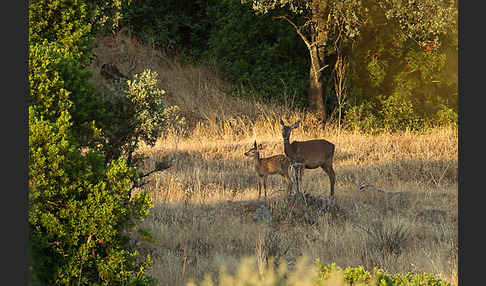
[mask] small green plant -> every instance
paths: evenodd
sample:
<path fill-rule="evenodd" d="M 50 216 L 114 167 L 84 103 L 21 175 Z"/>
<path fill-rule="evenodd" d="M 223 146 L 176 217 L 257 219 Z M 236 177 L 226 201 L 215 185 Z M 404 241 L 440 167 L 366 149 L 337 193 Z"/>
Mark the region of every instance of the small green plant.
<path fill-rule="evenodd" d="M 185 124 L 185 118 L 180 114 L 178 106 L 166 106 L 164 98 L 166 91 L 158 88 L 158 74 L 148 69 L 134 76 L 132 80 L 122 80 L 111 83 L 101 92 L 100 96 L 103 101 L 104 116 L 101 122 L 103 131 L 101 143 L 108 160 L 124 155 L 127 159 L 129 165 L 135 164 L 139 158 L 134 158 L 134 153 L 141 141 L 153 147 L 157 139 L 168 127 L 181 129 Z"/>
<path fill-rule="evenodd" d="M 358 105 L 350 105 L 345 111 L 345 119 L 344 124 L 347 129 L 363 132 L 366 132 L 372 134 L 377 133 L 383 130 L 383 125 L 379 118 L 371 111 L 374 109 L 374 105 L 370 102 L 365 102 Z"/>
<path fill-rule="evenodd" d="M 319 271 L 319 285 L 370 285 L 396 286 L 400 285 L 433 286 L 449 286 L 450 284 L 442 280 L 433 274 L 427 273 L 418 274 L 414 273 L 407 273 L 389 274 L 378 268 L 374 268 L 372 273 L 365 270 L 362 266 L 356 267 L 346 267 L 344 270 L 334 263 L 323 265 L 318 258 L 316 261 Z M 336 281 L 335 277 L 342 277 L 341 281 Z M 335 279 L 332 282 L 331 279 Z"/>
<path fill-rule="evenodd" d="M 457 127 L 458 125 L 458 115 L 457 111 L 456 111 L 451 108 L 444 105 L 441 105 L 439 110 L 437 113 L 437 120 L 436 124 L 440 126 L 452 126 Z"/>
<path fill-rule="evenodd" d="M 397 286 L 401 285 L 418 286 L 449 286 L 449 284 L 443 281 L 434 275 L 428 273 L 418 274 L 411 273 L 395 274 L 389 274 L 375 267 L 372 273 L 365 270 L 362 266 L 341 268 L 334 263 L 323 265 L 318 258 L 314 264 L 309 264 L 307 259 L 303 257 L 298 260 L 294 269 L 289 271 L 284 261 L 276 268 L 272 261 L 261 271 L 261 275 L 258 275 L 258 268 L 256 259 L 252 258 L 244 258 L 234 274 L 228 273 L 223 266 L 221 269 L 217 285 L 215 284 L 210 276 L 206 275 L 203 281 L 200 285 L 206 286 L 219 285 L 223 286 L 230 285 L 284 285 L 288 286 L 295 285 L 303 286 L 310 285 L 343 286 L 347 285 L 360 286 L 370 285 Z M 187 285 L 192 286 L 198 285 L 194 281 L 190 281 Z"/>
<path fill-rule="evenodd" d="M 410 130 L 420 130 L 423 125 L 423 121 L 418 117 L 414 111 L 413 105 L 411 101 L 404 96 L 399 93 L 394 93 L 383 101 L 383 107 L 381 112 L 383 119 L 383 127 L 392 131 L 412 129 Z"/>
<path fill-rule="evenodd" d="M 376 87 L 382 84 L 383 80 L 385 79 L 386 73 L 385 68 L 386 70 L 386 62 L 381 62 L 377 60 L 379 59 L 373 59 L 368 63 L 367 68 L 371 81 L 372 86 Z"/>

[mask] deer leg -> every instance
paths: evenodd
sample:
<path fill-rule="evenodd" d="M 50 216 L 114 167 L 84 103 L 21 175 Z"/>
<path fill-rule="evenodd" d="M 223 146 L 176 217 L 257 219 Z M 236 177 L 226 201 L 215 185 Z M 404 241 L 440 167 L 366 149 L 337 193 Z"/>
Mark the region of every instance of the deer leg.
<path fill-rule="evenodd" d="M 322 166 L 322 168 L 326 173 L 329 177 L 330 183 L 330 198 L 333 198 L 334 196 L 335 175 L 335 173 L 333 169 L 332 165 L 327 165 L 329 166 Z"/>
<path fill-rule="evenodd" d="M 295 177 L 296 193 L 301 193 L 300 191 L 300 187 L 302 176 L 302 171 L 303 167 L 298 165 L 298 166 L 295 167 Z"/>
<path fill-rule="evenodd" d="M 266 186 L 266 182 L 267 176 L 264 176 L 263 179 L 264 192 L 265 200 L 267 196 Z"/>
<path fill-rule="evenodd" d="M 261 176 L 258 176 L 257 181 L 258 179 L 258 199 L 260 199 L 261 195 Z"/>
<path fill-rule="evenodd" d="M 287 184 L 287 190 L 289 196 L 291 193 L 291 182 L 289 177 L 288 174 L 284 174 L 286 173 L 282 174 L 281 174 L 284 179 L 286 180 Z"/>
<path fill-rule="evenodd" d="M 298 183 L 299 193 L 300 191 L 300 186 L 303 176 L 303 174 L 304 166 L 299 166 L 297 170 L 298 170 Z"/>

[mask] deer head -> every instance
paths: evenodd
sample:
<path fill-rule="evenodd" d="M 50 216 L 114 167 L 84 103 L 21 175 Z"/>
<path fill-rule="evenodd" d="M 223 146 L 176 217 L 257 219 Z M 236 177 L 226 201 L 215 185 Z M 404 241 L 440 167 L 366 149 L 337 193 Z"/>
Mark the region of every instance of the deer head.
<path fill-rule="evenodd" d="M 282 133 L 283 139 L 288 141 L 290 137 L 291 133 L 292 130 L 300 126 L 300 120 L 295 123 L 294 124 L 290 126 L 286 126 L 282 120 L 283 119 L 280 119 L 280 123 L 282 127 Z"/>

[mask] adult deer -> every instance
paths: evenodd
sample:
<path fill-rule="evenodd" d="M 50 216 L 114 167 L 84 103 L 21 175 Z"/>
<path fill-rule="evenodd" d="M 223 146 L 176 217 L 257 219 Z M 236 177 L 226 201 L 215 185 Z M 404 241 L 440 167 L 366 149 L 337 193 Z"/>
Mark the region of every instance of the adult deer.
<path fill-rule="evenodd" d="M 259 199 L 261 196 L 261 182 L 263 179 L 263 184 L 265 199 L 267 195 L 266 188 L 266 180 L 268 175 L 279 174 L 286 180 L 287 184 L 287 191 L 290 192 L 291 183 L 288 171 L 289 165 L 290 167 L 290 162 L 286 156 L 282 154 L 269 157 L 265 158 L 261 158 L 259 151 L 263 149 L 261 144 L 257 146 L 256 139 L 252 148 L 243 154 L 254 159 L 255 169 L 258 175 L 258 187 Z"/>
<path fill-rule="evenodd" d="M 289 140 L 292 130 L 298 127 L 301 121 L 299 121 L 287 127 L 280 118 L 280 123 L 282 126 L 282 134 L 284 142 L 284 151 L 287 156 L 293 163 L 295 162 L 304 164 L 304 168 L 309 169 L 314 169 L 320 167 L 326 172 L 329 177 L 330 183 L 330 198 L 333 200 L 334 196 L 335 174 L 332 166 L 335 147 L 334 144 L 323 139 L 319 139 L 303 141 L 295 141 L 291 143 Z"/>

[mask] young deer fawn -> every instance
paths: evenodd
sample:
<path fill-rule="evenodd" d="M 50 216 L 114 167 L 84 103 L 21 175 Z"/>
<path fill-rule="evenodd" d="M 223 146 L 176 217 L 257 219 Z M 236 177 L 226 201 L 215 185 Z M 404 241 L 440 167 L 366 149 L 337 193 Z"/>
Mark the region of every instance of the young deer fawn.
<path fill-rule="evenodd" d="M 326 172 L 330 180 L 330 197 L 332 200 L 334 196 L 335 174 L 333 168 L 333 160 L 335 147 L 333 143 L 322 139 L 289 142 L 291 131 L 299 126 L 300 121 L 297 122 L 290 126 L 286 126 L 280 118 L 280 123 L 282 126 L 282 134 L 284 142 L 284 151 L 290 161 L 304 164 L 304 169 L 314 169 L 320 167 Z"/>
<path fill-rule="evenodd" d="M 265 199 L 267 195 L 266 188 L 266 180 L 268 175 L 272 175 L 277 174 L 281 175 L 287 182 L 287 191 L 290 192 L 291 183 L 288 170 L 290 162 L 286 156 L 282 154 L 269 157 L 265 158 L 261 158 L 259 151 L 263 149 L 261 144 L 257 146 L 256 140 L 252 148 L 243 154 L 249 157 L 253 157 L 254 161 L 255 170 L 258 175 L 258 187 L 259 199 L 261 196 L 261 182 L 263 179 L 263 184 Z"/>

